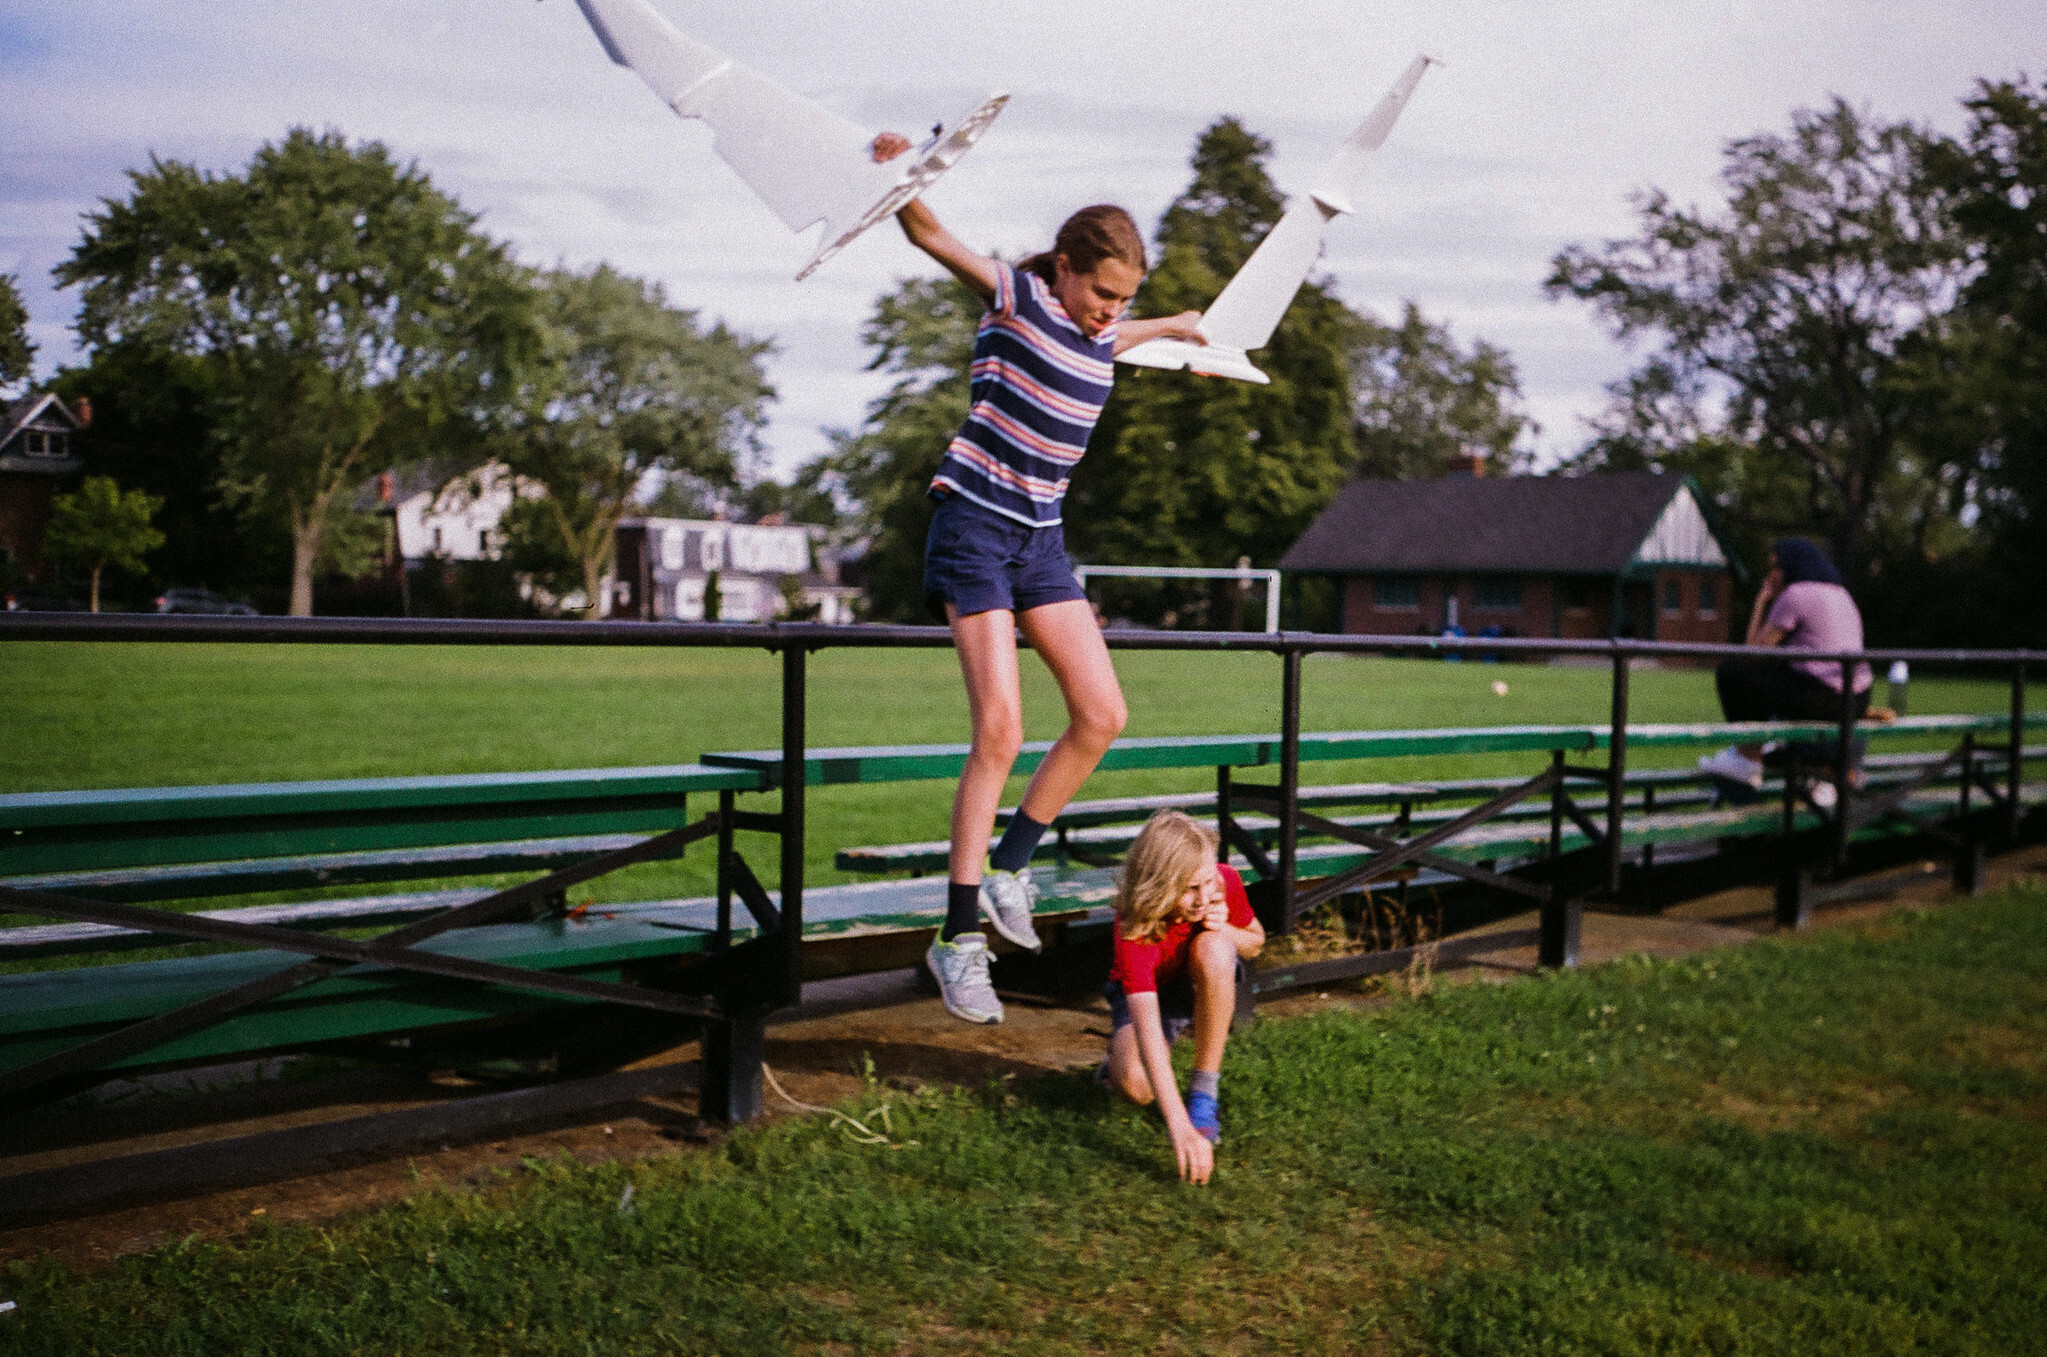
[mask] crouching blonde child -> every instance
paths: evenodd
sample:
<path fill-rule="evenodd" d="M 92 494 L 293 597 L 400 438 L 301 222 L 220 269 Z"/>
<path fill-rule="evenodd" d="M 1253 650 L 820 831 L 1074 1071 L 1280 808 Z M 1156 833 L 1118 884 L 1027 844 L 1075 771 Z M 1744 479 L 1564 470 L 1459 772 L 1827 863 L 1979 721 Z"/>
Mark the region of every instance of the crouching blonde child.
<path fill-rule="evenodd" d="M 1112 1012 L 1112 1034 L 1104 1074 L 1109 1087 L 1139 1105 L 1159 1104 L 1183 1180 L 1205 1184 L 1213 1170 L 1213 1145 L 1220 1140 L 1219 1073 L 1235 1005 L 1236 983 L 1242 962 L 1259 954 L 1265 939 L 1238 872 L 1216 859 L 1217 839 L 1213 831 L 1179 811 L 1161 811 L 1148 821 L 1129 851 L 1115 900 L 1116 928 L 1111 975 L 1104 992 Z M 1192 1025 L 1195 1038 L 1194 1070 L 1184 1105 L 1171 1066 L 1169 1048 Z"/>

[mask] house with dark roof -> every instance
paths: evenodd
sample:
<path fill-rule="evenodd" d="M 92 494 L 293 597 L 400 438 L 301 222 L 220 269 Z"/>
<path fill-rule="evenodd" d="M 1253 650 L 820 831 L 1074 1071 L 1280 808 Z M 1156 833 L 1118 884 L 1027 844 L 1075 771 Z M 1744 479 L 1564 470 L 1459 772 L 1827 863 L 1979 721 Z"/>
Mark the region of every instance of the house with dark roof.
<path fill-rule="evenodd" d="M 52 512 L 52 502 L 60 482 L 81 470 L 82 462 L 73 443 L 76 435 L 90 424 L 90 406 L 81 397 L 72 408 L 50 391 L 21 398 L 8 404 L 0 428 L 0 560 L 32 578 L 41 573 L 43 540 Z"/>
<path fill-rule="evenodd" d="M 1732 588 L 1737 567 L 1696 485 L 1686 476 L 1640 473 L 1570 477 L 1485 477 L 1474 475 L 1415 481 L 1357 480 L 1346 486 L 1282 559 L 1280 569 L 1295 576 L 1326 576 L 1341 584 L 1343 631 L 1361 634 L 1437 634 L 1456 626 L 1468 634 L 1571 638 L 1619 637 L 1718 643 L 1730 637 Z"/>

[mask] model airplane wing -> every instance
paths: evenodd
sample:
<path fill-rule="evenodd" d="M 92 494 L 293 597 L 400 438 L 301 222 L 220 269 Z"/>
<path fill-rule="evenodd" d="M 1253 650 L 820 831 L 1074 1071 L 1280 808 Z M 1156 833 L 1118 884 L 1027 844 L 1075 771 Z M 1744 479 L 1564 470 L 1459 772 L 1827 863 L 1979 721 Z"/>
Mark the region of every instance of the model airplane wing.
<path fill-rule="evenodd" d="M 894 213 L 957 162 L 1008 102 L 1006 93 L 989 96 L 956 127 L 906 158 L 875 165 L 869 152 L 872 134 L 676 29 L 646 0 L 576 0 L 611 60 L 636 72 L 680 117 L 701 119 L 712 128 L 715 151 L 793 232 L 824 223 L 819 249 L 797 277 L 801 279 L 875 223 Z"/>
<path fill-rule="evenodd" d="M 1118 354 L 1118 361 L 1265 383 L 1270 380 L 1249 361 L 1246 353 L 1266 345 L 1319 256 L 1324 228 L 1335 216 L 1353 211 L 1371 155 L 1382 144 L 1433 58 L 1418 55 L 1372 112 L 1324 166 L 1310 192 L 1293 199 L 1279 221 L 1204 314 L 1199 325 L 1208 345 L 1165 339 L 1147 341 Z"/>

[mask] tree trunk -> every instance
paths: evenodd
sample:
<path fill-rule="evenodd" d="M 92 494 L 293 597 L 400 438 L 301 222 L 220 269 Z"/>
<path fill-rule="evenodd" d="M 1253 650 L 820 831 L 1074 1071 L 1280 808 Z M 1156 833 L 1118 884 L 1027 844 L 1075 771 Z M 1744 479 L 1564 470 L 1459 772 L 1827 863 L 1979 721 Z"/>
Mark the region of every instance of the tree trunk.
<path fill-rule="evenodd" d="M 90 580 L 90 612 L 97 614 L 100 610 L 100 580 L 104 562 L 96 562 L 93 567 Z"/>
<path fill-rule="evenodd" d="M 583 614 L 584 620 L 597 620 L 601 615 L 603 574 L 609 551 L 584 556 L 581 561 L 587 604 Z"/>
<path fill-rule="evenodd" d="M 309 523 L 294 523 L 292 573 L 289 612 L 290 616 L 309 617 L 313 612 L 313 573 L 320 547 L 321 533 L 317 520 Z"/>

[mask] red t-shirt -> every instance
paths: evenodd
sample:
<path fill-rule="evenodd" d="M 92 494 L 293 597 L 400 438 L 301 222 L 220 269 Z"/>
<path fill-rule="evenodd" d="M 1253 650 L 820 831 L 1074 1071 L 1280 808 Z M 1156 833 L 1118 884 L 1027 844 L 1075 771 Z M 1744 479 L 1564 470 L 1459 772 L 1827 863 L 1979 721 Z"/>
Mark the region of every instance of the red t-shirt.
<path fill-rule="evenodd" d="M 1185 975 L 1195 929 L 1193 922 L 1183 921 L 1173 923 L 1157 941 L 1145 942 L 1127 940 L 1117 928 L 1110 978 L 1120 984 L 1125 994 L 1156 993 L 1162 984 L 1172 983 Z M 1232 927 L 1245 928 L 1255 918 L 1241 876 L 1232 866 L 1218 865 Z"/>

